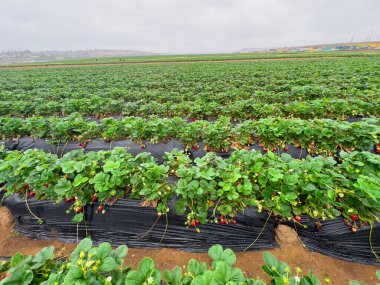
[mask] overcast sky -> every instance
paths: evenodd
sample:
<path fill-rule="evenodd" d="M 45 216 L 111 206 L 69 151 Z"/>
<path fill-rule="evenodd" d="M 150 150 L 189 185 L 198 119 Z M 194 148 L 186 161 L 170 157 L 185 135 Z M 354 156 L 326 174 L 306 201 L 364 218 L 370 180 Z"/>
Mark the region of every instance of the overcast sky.
<path fill-rule="evenodd" d="M 0 0 L 0 50 L 28 50 L 107 49 L 136 49 L 145 51 L 182 53 L 221 52 L 237 51 L 242 48 L 263 47 L 278 47 L 320 43 L 349 42 L 354 34 L 354 41 L 367 41 L 373 31 L 372 40 L 380 40 L 380 0 Z"/>

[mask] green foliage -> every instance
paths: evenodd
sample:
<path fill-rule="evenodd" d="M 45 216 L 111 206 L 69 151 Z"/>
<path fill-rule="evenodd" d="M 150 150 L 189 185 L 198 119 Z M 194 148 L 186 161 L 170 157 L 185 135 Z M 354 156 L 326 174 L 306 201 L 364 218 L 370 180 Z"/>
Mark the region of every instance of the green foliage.
<path fill-rule="evenodd" d="M 70 210 L 76 212 L 72 222 L 77 223 L 83 220 L 83 208 L 95 200 L 103 204 L 110 198 L 116 200 L 124 197 L 128 193 L 131 198 L 145 199 L 145 206 L 152 205 L 157 208 L 157 213 L 163 214 L 169 212 L 168 201 L 175 194 L 179 199 L 175 207 L 179 214 L 188 213 L 186 225 L 192 227 L 209 222 L 233 223 L 237 212 L 243 211 L 249 206 L 256 206 L 260 210 L 265 210 L 289 219 L 306 213 L 315 219 L 335 218 L 342 215 L 348 219 L 352 214 L 357 214 L 359 219 L 365 222 L 372 222 L 380 211 L 380 179 L 378 175 L 380 168 L 380 157 L 367 152 L 341 152 L 339 164 L 331 157 L 308 157 L 302 160 L 294 159 L 288 154 L 277 155 L 271 152 L 265 155 L 255 151 L 237 150 L 226 160 L 212 153 L 196 159 L 192 165 L 183 152 L 176 150 L 166 154 L 164 164 L 157 164 L 150 154 L 142 153 L 134 157 L 123 148 L 116 148 L 110 151 L 89 152 L 85 153 L 81 150 L 72 151 L 60 158 L 53 154 L 49 154 L 39 150 L 29 150 L 24 153 L 16 151 L 7 152 L 4 158 L 0 160 L 0 190 L 7 189 L 6 195 L 35 193 L 36 199 L 51 199 L 58 202 L 66 200 L 71 203 Z M 177 176 L 177 182 L 169 182 L 169 175 Z"/>
<path fill-rule="evenodd" d="M 379 56 L 366 56 L 362 53 L 360 58 L 350 58 L 314 60 L 290 61 L 216 63 L 194 63 L 190 65 L 173 64 L 155 65 L 130 65 L 92 66 L 81 68 L 10 70 L 1 70 L 0 83 L 0 115 L 32 116 L 67 115 L 76 112 L 85 115 L 95 115 L 99 117 L 106 115 L 122 114 L 128 116 L 158 116 L 162 117 L 185 116 L 189 118 L 204 119 L 225 116 L 241 120 L 256 118 L 266 118 L 275 116 L 308 118 L 345 118 L 349 116 L 379 115 L 379 83 L 378 68 Z M 55 137 L 65 136 L 65 132 L 72 135 L 81 130 L 81 123 L 72 128 L 65 123 L 56 125 Z M 243 54 L 239 55 L 209 55 L 205 58 L 252 57 L 262 57 L 256 54 Z M 304 54 L 267 54 L 263 57 L 274 57 L 305 56 Z M 31 124 L 43 130 L 45 124 L 37 119 Z M 338 56 L 350 57 L 354 54 L 339 53 Z M 180 59 L 192 58 L 195 56 L 181 56 Z M 143 60 L 138 57 L 124 60 Z M 42 137 L 44 131 L 35 133 Z M 310 56 L 321 56 L 320 52 Z M 158 136 L 152 140 L 158 140 L 163 137 Z M 150 130 L 141 128 L 142 133 Z M 119 125 L 115 125 L 115 129 L 119 129 Z"/>
<path fill-rule="evenodd" d="M 171 271 L 167 269 L 163 274 L 156 267 L 153 260 L 148 257 L 143 258 L 135 271 L 123 265 L 128 251 L 127 246 L 121 246 L 114 250 L 109 243 L 102 243 L 97 247 L 93 247 L 91 239 L 86 238 L 79 243 L 67 260 L 62 260 L 60 255 L 54 256 L 54 247 L 44 248 L 34 256 L 25 256 L 20 253 L 14 255 L 10 261 L 0 263 L 0 284 L 20 284 L 24 285 L 33 284 L 51 285 L 62 284 L 70 284 L 143 285 L 150 284 L 157 285 L 161 284 L 174 285 L 265 285 L 266 283 L 258 279 L 247 278 L 241 269 L 232 266 L 236 261 L 236 257 L 232 250 L 223 248 L 219 245 L 214 245 L 209 251 L 209 255 L 213 262 L 210 269 L 204 261 L 200 263 L 193 259 L 189 260 L 188 265 L 183 270 L 177 266 Z M 292 284 L 317 285 L 321 284 L 313 273 L 298 278 L 301 269 L 297 268 L 297 274 L 292 277 L 290 268 L 284 262 L 278 262 L 276 258 L 269 253 L 264 253 L 264 260 L 266 264 L 263 268 L 271 280 L 272 284 Z"/>
<path fill-rule="evenodd" d="M 65 142 L 69 140 L 78 140 L 84 143 L 92 139 L 101 137 L 108 141 L 128 139 L 143 145 L 146 139 L 154 143 L 161 143 L 173 139 L 177 139 L 184 143 L 188 148 L 195 147 L 202 140 L 210 151 L 227 151 L 231 148 L 244 148 L 257 142 L 262 146 L 271 150 L 276 148 L 282 150 L 291 143 L 306 149 L 312 154 L 320 154 L 331 155 L 337 151 L 337 146 L 343 149 L 372 150 L 379 141 L 380 130 L 378 118 L 369 118 L 353 123 L 338 121 L 327 119 L 307 120 L 292 118 L 268 118 L 255 121 L 247 120 L 233 125 L 231 119 L 224 116 L 213 122 L 203 120 L 187 123 L 185 119 L 176 117 L 171 119 L 154 117 L 147 120 L 142 118 L 128 117 L 121 119 L 107 118 L 98 123 L 85 118 L 74 112 L 68 117 L 64 118 L 46 117 L 34 117 L 22 119 L 4 117 L 0 118 L 0 138 L 17 138 L 21 136 L 29 136 L 33 138 L 46 138 L 51 143 Z M 77 170 L 82 166 L 78 164 L 74 170 L 74 163 L 68 162 L 65 168 L 66 172 Z M 111 164 L 106 166 L 105 172 L 109 172 L 118 164 Z M 35 119 L 42 123 L 39 127 L 34 124 Z"/>

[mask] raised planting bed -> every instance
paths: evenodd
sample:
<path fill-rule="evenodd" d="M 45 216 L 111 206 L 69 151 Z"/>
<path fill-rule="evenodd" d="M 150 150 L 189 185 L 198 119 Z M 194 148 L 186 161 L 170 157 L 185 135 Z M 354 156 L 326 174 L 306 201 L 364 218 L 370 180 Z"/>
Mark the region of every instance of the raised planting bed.
<path fill-rule="evenodd" d="M 158 148 L 168 151 L 170 147 L 192 151 L 198 156 L 207 151 L 227 153 L 234 149 L 247 149 L 258 146 L 265 151 L 270 150 L 274 152 L 287 151 L 290 144 L 304 149 L 303 153 L 330 155 L 337 153 L 337 149 L 369 151 L 380 151 L 379 143 L 380 125 L 379 118 L 369 118 L 353 123 L 325 119 L 319 120 L 312 120 L 273 118 L 263 119 L 256 121 L 248 120 L 237 123 L 226 117 L 222 117 L 213 122 L 200 120 L 192 122 L 179 118 L 161 118 L 153 117 L 149 119 L 131 117 L 121 118 L 105 118 L 98 122 L 94 122 L 76 113 L 64 118 L 49 117 L 13 118 L 0 117 L 0 137 L 5 140 L 7 148 L 13 150 L 24 150 L 32 148 L 37 148 L 60 154 L 79 147 L 86 148 L 90 150 L 107 150 L 115 146 L 121 146 L 130 147 L 134 154 L 141 149 L 149 148 L 153 153 L 155 149 L 154 144 L 161 144 Z"/>

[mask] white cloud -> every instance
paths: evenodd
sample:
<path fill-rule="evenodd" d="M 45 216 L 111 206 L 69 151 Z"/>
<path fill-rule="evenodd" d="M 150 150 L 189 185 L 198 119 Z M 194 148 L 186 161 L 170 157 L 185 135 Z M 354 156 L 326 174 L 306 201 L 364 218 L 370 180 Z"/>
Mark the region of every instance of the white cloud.
<path fill-rule="evenodd" d="M 308 0 L 150 0 L 48 0 L 13 0 L 0 2 L 0 50 L 15 49 L 45 50 L 50 49 L 62 50 L 67 49 L 106 48 L 136 49 L 159 52 L 212 52 L 237 51 L 245 47 L 287 46 L 314 43 L 322 43 L 348 41 L 355 30 L 355 40 L 362 41 L 368 39 L 371 31 L 375 31 L 373 39 L 380 40 L 380 23 L 378 15 L 380 8 L 380 0 Z"/>

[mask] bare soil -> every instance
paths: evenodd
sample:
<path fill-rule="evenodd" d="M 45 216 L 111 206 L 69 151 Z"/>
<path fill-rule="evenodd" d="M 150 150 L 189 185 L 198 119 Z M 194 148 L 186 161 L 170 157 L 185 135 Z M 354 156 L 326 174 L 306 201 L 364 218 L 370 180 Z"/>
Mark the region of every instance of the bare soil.
<path fill-rule="evenodd" d="M 332 284 L 343 285 L 352 280 L 360 281 L 367 285 L 371 285 L 376 283 L 375 271 L 380 267 L 349 262 L 336 259 L 317 253 L 307 251 L 298 238 L 294 230 L 286 226 L 279 226 L 277 233 L 277 239 L 281 246 L 277 249 L 270 250 L 280 261 L 284 261 L 293 267 L 299 266 L 305 273 L 312 271 L 322 280 L 328 275 L 332 281 Z M 70 244 L 52 240 L 33 240 L 18 234 L 12 230 L 15 223 L 11 214 L 8 209 L 4 207 L 0 207 L 0 257 L 9 257 L 18 252 L 29 255 L 34 254 L 44 247 L 52 245 L 59 249 L 65 248 L 65 252 L 68 254 L 75 248 L 75 244 Z M 173 269 L 176 265 L 181 266 L 186 265 L 188 260 L 193 258 L 199 261 L 209 262 L 209 259 L 205 253 L 194 253 L 173 249 L 166 248 L 154 249 L 147 249 L 129 248 L 129 252 L 125 263 L 136 268 L 140 260 L 144 257 L 148 256 L 152 258 L 157 266 L 160 270 Z M 263 251 L 237 253 L 237 264 L 249 277 L 262 277 L 265 281 L 266 277 L 262 272 L 261 267 L 263 263 L 262 255 Z"/>

